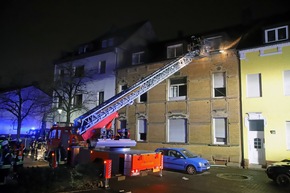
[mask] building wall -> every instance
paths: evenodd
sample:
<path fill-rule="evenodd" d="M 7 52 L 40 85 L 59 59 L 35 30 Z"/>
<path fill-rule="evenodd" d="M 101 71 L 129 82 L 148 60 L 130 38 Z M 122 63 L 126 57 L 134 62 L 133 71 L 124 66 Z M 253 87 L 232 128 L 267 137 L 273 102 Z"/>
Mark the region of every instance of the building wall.
<path fill-rule="evenodd" d="M 290 113 L 289 109 L 290 103 L 289 96 L 285 96 L 284 91 L 284 79 L 283 74 L 284 70 L 290 70 L 290 46 L 289 43 L 287 44 L 256 48 L 256 49 L 241 51 L 245 55 L 241 61 L 241 75 L 242 97 L 242 116 L 243 122 L 246 122 L 249 113 L 253 112 L 257 112 L 261 114 L 265 120 L 264 129 L 264 137 L 265 159 L 266 163 L 261 164 L 268 164 L 272 162 L 277 161 L 290 157 L 290 152 L 286 145 L 287 142 L 286 137 L 286 121 L 290 121 Z M 247 74 L 256 74 L 261 73 L 262 97 L 251 98 L 247 97 L 247 80 L 246 78 Z M 249 145 L 249 129 L 246 124 L 243 124 L 244 144 L 245 159 L 247 164 L 251 164 Z M 282 47 L 282 51 L 280 54 L 276 51 L 278 47 Z M 270 53 L 272 54 L 261 56 L 262 50 L 266 53 Z"/>
<path fill-rule="evenodd" d="M 226 162 L 237 165 L 241 163 L 240 124 L 239 87 L 238 64 L 238 59 L 235 51 L 231 50 L 224 54 L 217 54 L 198 60 L 194 60 L 187 66 L 182 69 L 171 77 L 187 77 L 187 100 L 168 101 L 169 80 L 165 80 L 148 92 L 148 99 L 146 103 L 135 103 L 122 109 L 120 112 L 126 114 L 127 121 L 127 125 L 131 133 L 131 138 L 137 139 L 136 128 L 138 116 L 144 113 L 147 117 L 147 137 L 146 141 L 138 142 L 136 148 L 150 150 L 154 150 L 158 147 L 184 147 L 208 159 L 214 164 L 225 164 Z M 137 66 L 118 70 L 117 81 L 118 84 L 125 82 L 131 85 L 143 77 L 148 74 L 159 68 L 168 62 L 164 61 L 156 63 Z M 174 114 L 182 114 L 187 120 L 187 143 L 168 143 L 167 137 L 168 133 L 168 118 Z M 223 116 L 228 118 L 228 143 L 225 145 L 214 145 L 212 137 L 212 118 L 216 116 Z M 227 96 L 220 98 L 212 98 L 212 72 L 226 72 L 226 82 Z"/>

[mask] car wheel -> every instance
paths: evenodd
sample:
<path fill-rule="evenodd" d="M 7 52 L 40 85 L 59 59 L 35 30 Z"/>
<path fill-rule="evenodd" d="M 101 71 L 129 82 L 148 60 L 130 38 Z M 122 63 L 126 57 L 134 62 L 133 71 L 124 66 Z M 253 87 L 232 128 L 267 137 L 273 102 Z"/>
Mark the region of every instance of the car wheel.
<path fill-rule="evenodd" d="M 287 186 L 290 182 L 290 177 L 285 174 L 279 174 L 276 178 L 276 180 L 275 180 L 278 185 L 281 186 Z"/>
<path fill-rule="evenodd" d="M 192 175 L 195 174 L 196 174 L 196 170 L 194 166 L 191 165 L 186 168 L 187 173 Z"/>

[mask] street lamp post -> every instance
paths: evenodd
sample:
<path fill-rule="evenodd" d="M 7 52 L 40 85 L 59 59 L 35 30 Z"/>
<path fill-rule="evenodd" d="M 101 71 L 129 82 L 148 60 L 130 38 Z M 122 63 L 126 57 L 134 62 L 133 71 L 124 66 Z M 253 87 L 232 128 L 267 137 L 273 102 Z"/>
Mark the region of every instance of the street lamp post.
<path fill-rule="evenodd" d="M 60 126 L 60 121 L 62 110 L 60 107 L 59 109 L 57 109 L 59 116 L 59 124 Z"/>

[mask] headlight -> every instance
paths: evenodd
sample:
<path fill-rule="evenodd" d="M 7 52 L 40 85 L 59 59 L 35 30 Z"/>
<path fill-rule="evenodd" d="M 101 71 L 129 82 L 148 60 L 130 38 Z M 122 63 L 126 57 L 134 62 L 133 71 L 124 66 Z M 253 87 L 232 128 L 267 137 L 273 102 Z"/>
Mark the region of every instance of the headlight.
<path fill-rule="evenodd" d="M 201 168 L 204 164 L 200 162 L 199 161 L 199 165 Z"/>

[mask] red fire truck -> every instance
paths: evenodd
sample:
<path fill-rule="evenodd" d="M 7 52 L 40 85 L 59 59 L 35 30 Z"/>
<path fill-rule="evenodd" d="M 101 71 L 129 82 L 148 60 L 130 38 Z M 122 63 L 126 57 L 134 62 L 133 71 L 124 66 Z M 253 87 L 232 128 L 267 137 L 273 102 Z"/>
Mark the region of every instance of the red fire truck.
<path fill-rule="evenodd" d="M 207 55 L 206 48 L 199 39 L 195 38 L 189 45 L 188 53 L 183 56 L 172 61 L 136 83 L 127 89 L 114 96 L 95 108 L 75 119 L 72 127 L 65 127 L 53 126 L 49 132 L 47 144 L 48 146 L 47 158 L 52 167 L 56 167 L 60 164 L 65 163 L 72 165 L 93 162 L 99 163 L 105 160 L 112 160 L 112 174 L 123 174 L 129 176 L 139 175 L 141 171 L 149 170 L 156 172 L 161 172 L 163 167 L 163 156 L 159 153 L 149 151 L 137 150 L 131 150 L 130 147 L 135 146 L 136 142 L 130 139 L 128 129 L 121 129 L 114 131 L 110 129 L 112 122 L 118 115 L 117 111 L 126 106 L 133 104 L 134 100 L 154 87 L 190 63 L 193 59 L 197 59 Z"/>

